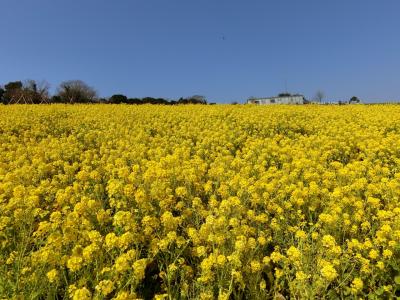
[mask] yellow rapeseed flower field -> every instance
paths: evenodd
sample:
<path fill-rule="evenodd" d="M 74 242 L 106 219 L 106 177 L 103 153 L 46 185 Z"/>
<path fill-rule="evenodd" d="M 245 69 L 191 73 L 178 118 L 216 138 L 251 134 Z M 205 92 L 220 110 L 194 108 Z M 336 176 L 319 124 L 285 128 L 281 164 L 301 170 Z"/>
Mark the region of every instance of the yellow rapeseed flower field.
<path fill-rule="evenodd" d="M 390 105 L 364 106 L 205 106 L 41 105 L 0 106 L 0 299 L 283 299 L 390 299 L 400 295 L 400 106 Z"/>

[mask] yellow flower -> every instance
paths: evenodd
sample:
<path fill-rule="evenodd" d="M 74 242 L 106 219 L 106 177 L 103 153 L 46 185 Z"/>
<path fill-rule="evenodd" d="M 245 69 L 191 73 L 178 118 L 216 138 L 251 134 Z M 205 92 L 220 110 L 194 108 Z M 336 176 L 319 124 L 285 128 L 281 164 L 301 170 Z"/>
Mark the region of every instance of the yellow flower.
<path fill-rule="evenodd" d="M 196 249 L 196 255 L 199 257 L 205 256 L 207 252 L 206 248 L 203 246 L 198 246 Z"/>
<path fill-rule="evenodd" d="M 110 280 L 101 280 L 97 286 L 96 285 L 96 290 L 100 293 L 105 296 L 109 295 L 114 289 L 114 283 Z"/>
<path fill-rule="evenodd" d="M 335 246 L 336 244 L 336 242 L 334 238 L 330 235 L 325 235 L 324 237 L 323 235 L 322 242 L 323 246 L 327 248 L 331 248 Z"/>
<path fill-rule="evenodd" d="M 50 270 L 52 271 L 47 272 L 47 274 L 46 275 L 50 283 L 52 283 L 58 280 L 58 271 L 55 269 Z"/>
<path fill-rule="evenodd" d="M 296 238 L 301 239 L 306 239 L 307 235 L 303 230 L 297 230 L 295 234 Z"/>
<path fill-rule="evenodd" d="M 164 294 L 158 295 L 158 294 L 154 296 L 154 299 L 157 300 L 161 300 L 168 299 L 168 294 Z"/>
<path fill-rule="evenodd" d="M 312 232 L 311 236 L 313 240 L 317 240 L 319 236 L 320 235 L 316 232 Z"/>
<path fill-rule="evenodd" d="M 145 270 L 147 265 L 147 259 L 140 259 L 136 261 L 133 264 L 134 275 L 137 280 L 140 281 L 144 278 L 145 274 Z"/>
<path fill-rule="evenodd" d="M 363 288 L 364 285 L 362 279 L 361 279 L 357 277 L 357 278 L 354 279 L 351 284 L 351 288 L 352 292 L 356 294 L 360 292 Z"/>
<path fill-rule="evenodd" d="M 94 253 L 98 250 L 98 246 L 95 244 L 90 244 L 90 245 L 84 248 L 82 254 L 83 258 L 84 258 L 86 263 L 90 262 L 93 258 L 94 257 Z"/>
<path fill-rule="evenodd" d="M 297 271 L 295 277 L 296 275 L 296 279 L 300 281 L 303 281 L 307 279 L 308 277 L 305 273 L 301 271 Z"/>
<path fill-rule="evenodd" d="M 217 259 L 217 263 L 222 266 L 226 263 L 226 259 L 225 255 L 218 255 Z"/>
<path fill-rule="evenodd" d="M 333 281 L 338 275 L 335 269 L 332 264 L 328 263 L 325 263 L 321 270 L 321 274 L 325 279 L 329 281 Z"/>
<path fill-rule="evenodd" d="M 14 282 L 18 277 L 18 295 L 33 295 L 40 299 L 57 294 L 64 283 L 63 267 L 68 269 L 67 297 L 78 299 L 137 299 L 145 296 L 149 279 L 164 282 L 158 298 L 225 299 L 246 294 L 249 298 L 275 296 L 267 288 L 274 288 L 289 298 L 307 299 L 315 295 L 331 295 L 331 291 L 357 299 L 371 292 L 365 288 L 381 287 L 387 297 L 395 293 L 395 286 L 388 283 L 398 281 L 389 269 L 396 262 L 400 240 L 400 155 L 400 105 L 357 106 L 313 105 L 306 106 L 202 105 L 128 105 L 0 105 L 0 274 L 2 282 Z M 5 298 L 14 297 L 12 289 L 6 286 L 0 293 Z M 343 271 L 350 262 L 357 266 L 351 275 Z"/>
<path fill-rule="evenodd" d="M 117 300 L 133 300 L 137 299 L 136 295 L 133 295 L 126 291 L 121 291 L 112 299 Z"/>
<path fill-rule="evenodd" d="M 277 251 L 275 251 L 271 253 L 270 258 L 274 263 L 277 263 L 285 257 Z"/>
<path fill-rule="evenodd" d="M 277 279 L 282 278 L 280 277 L 284 276 L 284 273 L 282 269 L 276 268 L 275 269 L 275 275 Z"/>
<path fill-rule="evenodd" d="M 246 249 L 246 241 L 244 239 L 240 239 L 236 241 L 235 244 L 235 249 L 239 251 L 242 251 Z"/>
<path fill-rule="evenodd" d="M 385 266 L 383 261 L 379 261 L 376 263 L 377 267 L 381 270 L 384 270 Z"/>
<path fill-rule="evenodd" d="M 377 258 L 379 254 L 377 250 L 373 249 L 371 251 L 370 249 L 369 256 L 372 260 L 373 259 L 377 259 Z"/>
<path fill-rule="evenodd" d="M 299 261 L 301 257 L 301 253 L 296 247 L 292 246 L 287 250 L 287 255 L 290 260 L 293 261 Z"/>
<path fill-rule="evenodd" d="M 187 189 L 184 187 L 179 187 L 175 189 L 175 192 L 177 196 L 183 197 L 187 195 Z"/>
<path fill-rule="evenodd" d="M 85 288 L 78 289 L 74 291 L 72 299 L 75 300 L 89 300 L 91 299 L 91 295 L 90 291 L 87 288 L 83 287 Z"/>
<path fill-rule="evenodd" d="M 260 289 L 264 290 L 265 288 L 266 290 L 266 284 L 265 280 L 261 280 L 260 285 L 259 283 Z"/>
<path fill-rule="evenodd" d="M 257 261 L 253 261 L 255 260 L 251 261 L 250 265 L 252 273 L 256 273 L 260 271 L 261 269 L 261 264 Z"/>
<path fill-rule="evenodd" d="M 83 261 L 82 257 L 72 256 L 67 262 L 67 266 L 71 271 L 75 272 L 81 269 Z"/>
<path fill-rule="evenodd" d="M 129 263 L 130 261 L 129 257 L 125 254 L 122 254 L 116 259 L 115 264 L 115 269 L 119 272 L 124 272 L 131 268 L 130 267 Z"/>
<path fill-rule="evenodd" d="M 110 249 L 114 247 L 117 247 L 119 243 L 119 238 L 114 234 L 116 233 L 111 232 L 106 235 L 105 240 L 106 247 Z"/>
<path fill-rule="evenodd" d="M 265 265 L 269 265 L 271 260 L 271 258 L 267 256 L 266 255 L 263 259 L 263 264 Z"/>
<path fill-rule="evenodd" d="M 382 254 L 384 258 L 391 258 L 393 254 L 393 253 L 392 251 L 388 249 L 384 249 Z"/>

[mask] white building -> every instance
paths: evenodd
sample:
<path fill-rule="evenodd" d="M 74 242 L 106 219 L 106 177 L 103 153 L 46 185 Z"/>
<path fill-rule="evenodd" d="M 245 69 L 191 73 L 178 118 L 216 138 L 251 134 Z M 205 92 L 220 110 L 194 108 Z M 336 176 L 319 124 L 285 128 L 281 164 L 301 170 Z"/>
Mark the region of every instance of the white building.
<path fill-rule="evenodd" d="M 247 101 L 248 104 L 257 104 L 261 105 L 272 104 L 304 104 L 308 103 L 308 102 L 303 95 L 295 94 L 297 95 L 288 95 L 272 97 L 258 98 L 249 98 Z"/>

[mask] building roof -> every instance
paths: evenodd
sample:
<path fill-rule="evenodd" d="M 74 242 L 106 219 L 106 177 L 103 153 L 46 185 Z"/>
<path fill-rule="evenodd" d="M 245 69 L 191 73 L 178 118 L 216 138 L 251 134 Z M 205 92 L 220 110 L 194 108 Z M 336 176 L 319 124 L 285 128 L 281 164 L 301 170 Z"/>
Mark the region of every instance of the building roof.
<path fill-rule="evenodd" d="M 252 97 L 248 98 L 248 100 L 252 100 L 265 99 L 281 98 L 296 97 L 303 97 L 304 99 L 304 95 L 298 94 L 291 94 L 293 95 L 285 96 L 281 96 L 277 95 L 279 96 L 265 97 Z"/>

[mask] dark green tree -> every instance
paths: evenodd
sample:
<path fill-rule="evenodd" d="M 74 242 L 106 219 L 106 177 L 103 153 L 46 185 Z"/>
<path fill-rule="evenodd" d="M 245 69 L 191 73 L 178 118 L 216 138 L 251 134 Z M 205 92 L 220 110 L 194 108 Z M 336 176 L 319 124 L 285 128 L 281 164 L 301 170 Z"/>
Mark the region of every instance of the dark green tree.
<path fill-rule="evenodd" d="M 57 95 L 53 95 L 50 100 L 51 103 L 62 103 L 62 101 L 61 97 Z"/>
<path fill-rule="evenodd" d="M 142 100 L 139 98 L 129 98 L 127 101 L 127 103 L 131 104 L 135 104 L 140 105 L 138 104 L 143 104 Z"/>
<path fill-rule="evenodd" d="M 128 103 L 128 99 L 127 96 L 120 94 L 114 94 L 116 95 L 112 95 L 109 99 L 109 103 L 116 104 L 124 103 Z"/>
<path fill-rule="evenodd" d="M 5 85 L 4 88 L 5 91 L 3 95 L 3 99 L 4 103 L 8 103 L 17 102 L 20 97 L 21 97 L 23 84 L 22 83 L 21 81 L 13 81 L 15 82 L 10 82 Z"/>
<path fill-rule="evenodd" d="M 3 96 L 5 92 L 5 90 L 4 89 L 0 87 L 0 103 L 3 103 Z"/>
<path fill-rule="evenodd" d="M 360 103 L 361 101 L 358 97 L 354 96 L 350 98 L 349 103 L 349 104 L 356 103 Z"/>

